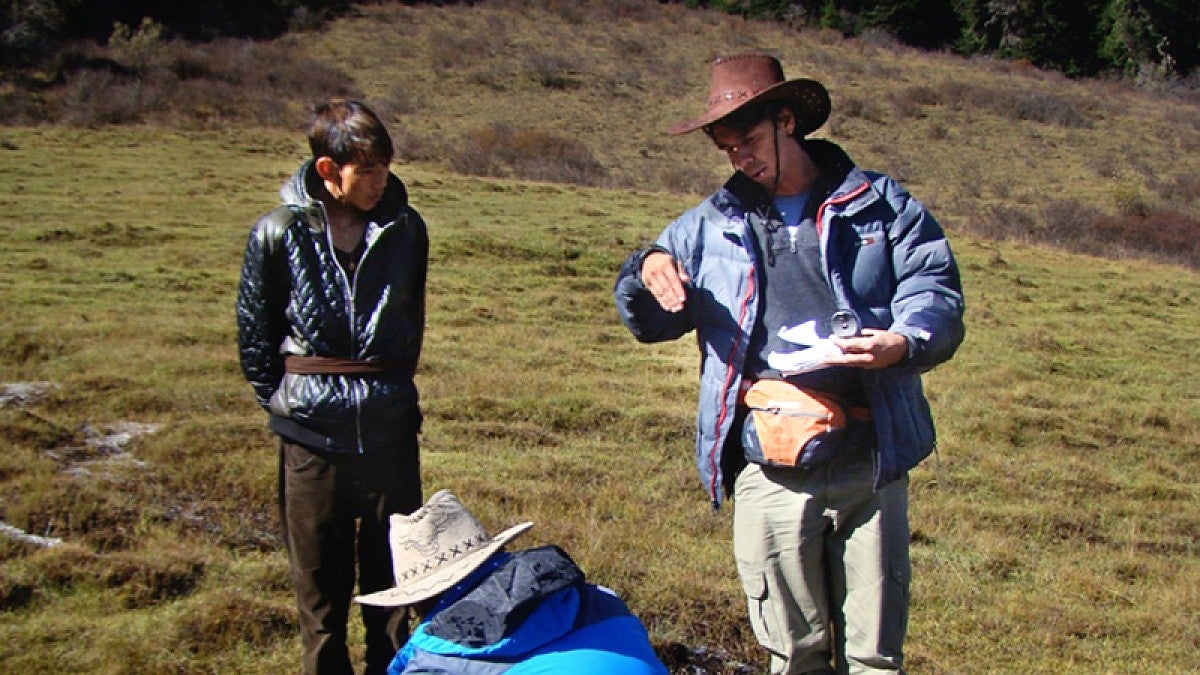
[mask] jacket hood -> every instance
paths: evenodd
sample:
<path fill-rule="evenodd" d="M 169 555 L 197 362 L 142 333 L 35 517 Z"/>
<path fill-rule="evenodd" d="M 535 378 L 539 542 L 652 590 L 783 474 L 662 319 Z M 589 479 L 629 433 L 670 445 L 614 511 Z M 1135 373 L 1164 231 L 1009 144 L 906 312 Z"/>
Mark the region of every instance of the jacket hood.
<path fill-rule="evenodd" d="M 436 653 L 501 657 L 513 657 L 528 653 L 570 631 L 574 625 L 580 601 L 577 589 L 584 581 L 584 575 L 566 553 L 553 545 L 515 553 L 492 571 L 473 588 L 419 627 L 412 640 L 421 648 Z"/>
<path fill-rule="evenodd" d="M 317 196 L 323 194 L 314 164 L 314 160 L 309 159 L 284 182 L 280 189 L 281 202 L 285 205 L 299 207 L 305 210 L 323 212 L 323 204 Z M 385 225 L 394 222 L 408 207 L 407 191 L 402 181 L 393 173 L 389 172 L 388 181 L 383 197 L 368 215 L 369 219 Z M 310 219 L 310 224 L 323 223 L 324 219 Z"/>

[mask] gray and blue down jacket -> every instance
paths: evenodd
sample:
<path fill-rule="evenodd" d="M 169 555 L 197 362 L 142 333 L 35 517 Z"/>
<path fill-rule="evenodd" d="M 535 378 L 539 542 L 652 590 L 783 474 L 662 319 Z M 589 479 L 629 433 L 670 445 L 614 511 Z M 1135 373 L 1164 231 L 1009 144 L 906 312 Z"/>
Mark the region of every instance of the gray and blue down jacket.
<path fill-rule="evenodd" d="M 815 215 L 826 278 L 840 307 L 855 309 L 865 328 L 885 329 L 902 335 L 909 341 L 908 359 L 882 370 L 859 370 L 872 412 L 877 439 L 876 488 L 901 477 L 929 454 L 935 446 L 934 425 L 919 374 L 952 357 L 964 336 L 964 301 L 958 269 L 941 227 L 919 202 L 890 177 L 859 170 L 839 147 L 829 142 L 807 140 L 803 148 L 822 170 L 809 202 L 816 205 Z M 734 419 L 745 358 L 759 310 L 760 265 L 754 230 L 762 231 L 764 218 L 780 219 L 764 190 L 739 172 L 721 189 L 669 225 L 652 248 L 673 254 L 690 276 L 684 310 L 676 314 L 663 310 L 639 279 L 645 250 L 633 253 L 622 267 L 615 288 L 615 298 L 622 321 L 640 342 L 670 341 L 695 329 L 702 359 L 695 454 L 699 474 L 715 508 L 731 487 L 732 464 L 723 455 Z"/>
<path fill-rule="evenodd" d="M 236 308 L 240 361 L 244 377 L 252 384 L 258 403 L 272 414 L 326 438 L 325 451 L 359 453 L 390 444 L 401 425 L 419 424 L 418 395 L 413 380 L 423 342 L 428 245 L 425 222 L 408 203 L 406 189 L 396 176 L 390 174 L 384 196 L 369 216 L 365 251 L 356 272 L 351 276 L 337 263 L 323 205 L 314 197 L 317 178 L 309 160 L 281 188 L 282 205 L 259 219 L 248 236 Z M 284 356 L 289 354 L 377 361 L 387 369 L 383 375 L 361 376 L 284 373 Z"/>

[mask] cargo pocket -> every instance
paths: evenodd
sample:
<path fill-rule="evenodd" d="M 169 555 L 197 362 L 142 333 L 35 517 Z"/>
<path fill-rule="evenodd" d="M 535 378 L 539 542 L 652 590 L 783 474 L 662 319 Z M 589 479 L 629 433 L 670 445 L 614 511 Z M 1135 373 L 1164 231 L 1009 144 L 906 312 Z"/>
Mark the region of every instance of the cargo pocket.
<path fill-rule="evenodd" d="M 748 612 L 751 625 L 757 640 L 763 647 L 774 653 L 783 653 L 783 646 L 779 641 L 780 629 L 774 613 L 774 608 L 770 600 L 766 575 L 761 564 L 738 560 L 737 565 L 744 593 L 746 595 Z"/>
<path fill-rule="evenodd" d="M 887 564 L 888 576 L 880 621 L 880 633 L 878 637 L 879 648 L 882 653 L 898 654 L 902 653 L 904 639 L 907 629 L 910 599 L 910 589 L 911 567 L 907 556 L 895 556 Z"/>

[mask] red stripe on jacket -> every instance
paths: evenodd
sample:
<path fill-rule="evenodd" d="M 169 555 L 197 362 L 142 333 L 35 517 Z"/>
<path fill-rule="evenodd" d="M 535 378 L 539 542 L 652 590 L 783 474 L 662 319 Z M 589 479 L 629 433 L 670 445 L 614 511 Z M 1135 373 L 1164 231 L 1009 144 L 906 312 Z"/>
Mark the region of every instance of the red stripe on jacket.
<path fill-rule="evenodd" d="M 718 449 L 717 444 L 723 443 L 724 439 L 721 438 L 720 429 L 729 412 L 728 395 L 735 372 L 734 365 L 734 355 L 739 347 L 740 337 L 735 340 L 730 353 L 727 358 L 727 370 L 725 382 L 721 392 L 721 406 L 714 431 L 716 440 L 710 452 L 710 461 L 711 477 L 709 487 L 711 497 L 716 500 L 718 470 L 716 459 Z M 748 288 L 741 305 L 738 321 L 738 328 L 741 332 L 750 301 L 755 291 L 755 269 L 752 265 L 748 275 Z"/>

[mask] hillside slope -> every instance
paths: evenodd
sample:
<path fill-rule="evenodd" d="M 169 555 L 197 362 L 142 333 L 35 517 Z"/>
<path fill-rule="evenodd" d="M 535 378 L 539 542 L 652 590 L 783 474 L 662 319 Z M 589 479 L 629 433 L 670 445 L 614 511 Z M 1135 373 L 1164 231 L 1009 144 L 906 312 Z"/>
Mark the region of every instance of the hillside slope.
<path fill-rule="evenodd" d="M 599 161 L 598 184 L 704 191 L 727 176 L 728 166 L 701 133 L 679 139 L 665 136 L 665 127 L 700 110 L 707 91 L 707 65 L 714 55 L 764 49 L 781 57 L 788 77 L 816 77 L 829 87 L 834 104 L 830 122 L 814 134 L 843 144 L 860 165 L 894 174 L 953 226 L 967 226 L 996 204 L 1013 207 L 1039 221 L 1047 203 L 1067 199 L 1115 213 L 1135 203 L 1166 206 L 1200 217 L 1200 111 L 1194 103 L 1134 90 L 1116 83 L 1080 82 L 1006 62 L 974 61 L 908 49 L 883 40 L 842 40 L 840 36 L 659 3 L 495 3 L 441 7 L 365 6 L 358 17 L 341 20 L 320 33 L 297 38 L 305 53 L 335 65 L 352 75 L 367 97 L 393 112 L 413 156 L 443 164 L 464 152 L 464 140 L 495 124 L 554 133 L 583 142 Z"/>

